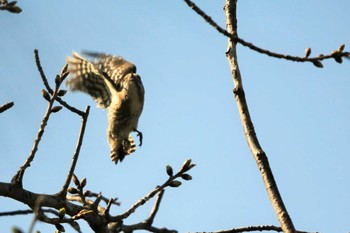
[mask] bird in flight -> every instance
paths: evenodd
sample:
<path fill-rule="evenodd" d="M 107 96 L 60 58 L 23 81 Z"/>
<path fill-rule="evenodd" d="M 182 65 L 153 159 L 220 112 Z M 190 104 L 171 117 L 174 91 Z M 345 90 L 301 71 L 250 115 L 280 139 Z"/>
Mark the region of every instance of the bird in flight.
<path fill-rule="evenodd" d="M 111 151 L 110 157 L 114 163 L 122 162 L 126 155 L 134 153 L 136 146 L 130 132 L 137 132 L 140 142 L 140 147 L 142 144 L 142 133 L 137 129 L 139 118 L 142 112 L 144 103 L 144 97 L 145 91 L 140 77 L 136 72 L 136 66 L 132 63 L 119 56 L 115 56 L 107 54 L 92 52 L 84 52 L 85 55 L 94 59 L 93 62 L 84 58 L 74 51 L 72 57 L 67 57 L 68 70 L 70 74 L 66 84 L 71 91 L 79 91 L 89 94 L 97 103 L 97 107 L 104 109 L 108 109 L 108 121 L 107 136 Z"/>

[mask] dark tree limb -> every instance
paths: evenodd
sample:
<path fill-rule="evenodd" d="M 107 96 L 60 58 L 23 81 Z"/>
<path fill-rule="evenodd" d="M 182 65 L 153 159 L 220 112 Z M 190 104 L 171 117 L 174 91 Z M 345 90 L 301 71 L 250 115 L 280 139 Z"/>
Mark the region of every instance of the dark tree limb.
<path fill-rule="evenodd" d="M 323 67 L 322 60 L 330 59 L 334 59 L 338 63 L 342 63 L 342 58 L 350 59 L 350 52 L 344 52 L 345 45 L 341 45 L 335 50 L 330 53 L 331 54 L 325 55 L 321 54 L 315 57 L 309 57 L 311 53 L 311 49 L 307 48 L 304 56 L 295 56 L 278 53 L 270 51 L 266 49 L 261 48 L 257 46 L 252 43 L 246 41 L 241 38 L 239 38 L 237 34 L 233 34 L 221 27 L 209 16 L 194 3 L 190 0 L 184 0 L 189 7 L 191 8 L 199 15 L 209 24 L 212 26 L 220 33 L 231 39 L 235 42 L 247 47 L 257 52 L 276 58 L 283 59 L 296 62 L 308 62 L 313 63 L 316 67 L 321 68 Z"/>
<path fill-rule="evenodd" d="M 269 197 L 278 219 L 281 225 L 283 232 L 288 233 L 294 233 L 295 229 L 291 219 L 284 204 L 276 183 L 266 155 L 259 143 L 250 115 L 243 87 L 242 79 L 238 64 L 236 50 L 236 41 L 230 38 L 228 39 L 228 49 L 226 53 L 231 69 L 232 78 L 235 86 L 234 93 L 247 142 L 251 152 L 256 162 L 261 173 L 264 184 Z M 236 8 L 237 0 L 227 0 L 224 9 L 226 14 L 227 30 L 230 33 L 235 36 L 237 33 L 237 27 Z"/>

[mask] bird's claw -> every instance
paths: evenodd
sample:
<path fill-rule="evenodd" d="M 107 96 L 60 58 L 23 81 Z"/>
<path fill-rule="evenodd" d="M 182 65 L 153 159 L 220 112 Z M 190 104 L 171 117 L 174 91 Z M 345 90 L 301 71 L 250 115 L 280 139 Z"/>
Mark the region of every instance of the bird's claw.
<path fill-rule="evenodd" d="M 139 138 L 139 145 L 141 148 L 143 140 L 143 136 L 142 132 L 141 132 L 136 129 L 133 130 L 137 133 L 137 135 Z"/>

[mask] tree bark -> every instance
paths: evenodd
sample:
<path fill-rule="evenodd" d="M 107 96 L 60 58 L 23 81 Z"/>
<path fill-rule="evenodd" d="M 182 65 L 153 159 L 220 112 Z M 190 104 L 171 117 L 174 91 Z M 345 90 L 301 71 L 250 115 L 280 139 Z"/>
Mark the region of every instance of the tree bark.
<path fill-rule="evenodd" d="M 231 69 L 232 78 L 235 86 L 234 93 L 247 142 L 250 150 L 257 164 L 262 176 L 265 187 L 282 229 L 286 233 L 294 233 L 295 229 L 291 219 L 286 209 L 273 176 L 267 157 L 260 145 L 257 137 L 254 128 L 250 115 L 244 92 L 241 75 L 237 61 L 236 42 L 233 38 L 228 38 L 228 48 L 226 53 Z M 237 0 L 227 0 L 224 8 L 226 15 L 226 22 L 227 30 L 231 35 L 237 36 L 237 21 L 236 12 Z"/>

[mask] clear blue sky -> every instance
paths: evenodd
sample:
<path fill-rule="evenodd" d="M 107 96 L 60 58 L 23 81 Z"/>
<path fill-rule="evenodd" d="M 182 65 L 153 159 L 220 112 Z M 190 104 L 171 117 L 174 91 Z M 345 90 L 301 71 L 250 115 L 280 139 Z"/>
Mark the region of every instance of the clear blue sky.
<path fill-rule="evenodd" d="M 182 1 L 125 1 L 115 0 L 93 1 L 39 1 L 18 1 L 23 10 L 19 16 L 0 11 L 0 104 L 14 100 L 15 106 L 0 116 L 0 180 L 8 182 L 29 154 L 47 104 L 41 96 L 42 83 L 34 62 L 33 50 L 38 48 L 44 69 L 51 83 L 73 50 L 78 51 L 85 49 L 106 52 L 123 56 L 136 64 L 146 90 L 145 107 L 138 126 L 144 135 L 143 146 L 117 166 L 110 161 L 106 133 L 106 112 L 97 108 L 89 96 L 78 93 L 68 93 L 64 99 L 82 110 L 88 105 L 92 106 L 76 174 L 88 180 L 87 188 L 109 197 L 119 197 L 122 207 L 113 207 L 112 214 L 121 213 L 136 201 L 166 179 L 165 166 L 170 163 L 176 171 L 186 158 L 191 158 L 197 165 L 190 173 L 194 178 L 177 189 L 168 189 L 165 193 L 159 212 L 155 220 L 155 226 L 186 231 L 212 231 L 250 225 L 279 224 L 268 199 L 258 170 L 247 146 L 232 91 L 233 85 L 226 56 L 227 39 L 208 25 Z M 350 201 L 349 170 L 350 158 L 350 61 L 346 60 L 340 65 L 333 61 L 324 62 L 325 68 L 319 69 L 310 64 L 301 64 L 267 57 L 238 45 L 239 63 L 253 122 L 262 146 L 267 154 L 282 196 L 297 229 L 329 233 L 350 231 Z M 312 47 L 313 55 L 329 53 L 345 42 L 350 49 L 349 1 L 261 1 L 245 0 L 238 3 L 239 37 L 273 51 L 302 56 L 306 47 Z M 52 116 L 33 164 L 25 173 L 24 187 L 35 192 L 52 194 L 59 191 L 67 173 L 76 142 L 81 120 L 66 109 Z M 195 2 L 225 28 L 224 1 L 199 1 Z M 0 218 L 0 232 L 9 232 L 11 227 L 16 225 L 27 231 L 33 216 Z M 131 224 L 146 219 L 153 204 L 152 200 L 125 222 Z M 26 209 L 25 205 L 0 197 L 0 211 Z M 43 232 L 53 232 L 55 227 L 38 223 L 35 227 Z M 85 224 L 81 224 L 83 232 L 90 232 Z M 74 232 L 70 227 L 66 225 L 66 232 Z"/>

